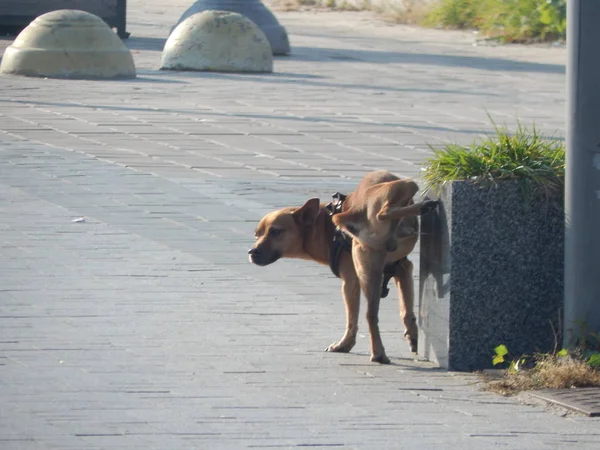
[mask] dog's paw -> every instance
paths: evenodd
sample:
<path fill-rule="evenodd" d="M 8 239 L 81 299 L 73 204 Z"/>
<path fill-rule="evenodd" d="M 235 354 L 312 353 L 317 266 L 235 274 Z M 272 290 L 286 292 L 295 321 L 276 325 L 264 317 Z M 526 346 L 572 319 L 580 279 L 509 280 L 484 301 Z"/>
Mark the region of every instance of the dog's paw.
<path fill-rule="evenodd" d="M 430 201 L 425 201 L 421 207 L 421 214 L 424 215 L 430 212 L 436 208 L 439 204 L 439 201 L 433 200 L 428 200 Z"/>
<path fill-rule="evenodd" d="M 410 348 L 411 352 L 416 353 L 418 352 L 418 340 L 415 338 L 410 338 L 409 341 Z"/>
<path fill-rule="evenodd" d="M 410 348 L 411 352 L 416 353 L 417 353 L 418 347 L 418 339 L 415 335 L 415 337 L 411 336 L 411 332 L 410 334 L 409 331 L 405 331 L 404 334 L 405 339 L 408 341 Z"/>
<path fill-rule="evenodd" d="M 341 341 L 339 342 L 335 342 L 333 343 L 325 349 L 325 351 L 330 352 L 334 352 L 347 353 L 354 347 L 355 343 L 355 342 L 352 341 L 344 343 L 345 342 Z"/>
<path fill-rule="evenodd" d="M 380 355 L 373 355 L 371 356 L 371 360 L 372 362 L 376 362 L 380 364 L 390 364 L 390 359 L 384 354 Z"/>

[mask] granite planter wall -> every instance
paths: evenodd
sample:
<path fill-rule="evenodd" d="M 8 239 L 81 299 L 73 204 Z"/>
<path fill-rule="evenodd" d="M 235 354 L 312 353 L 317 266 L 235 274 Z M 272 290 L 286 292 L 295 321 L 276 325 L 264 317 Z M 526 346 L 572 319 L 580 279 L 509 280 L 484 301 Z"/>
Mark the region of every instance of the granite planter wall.
<path fill-rule="evenodd" d="M 456 371 L 469 371 L 491 368 L 495 346 L 505 344 L 512 355 L 531 354 L 536 351 L 548 351 L 553 349 L 559 326 L 563 302 L 564 212 L 561 199 L 558 206 L 540 198 L 531 198 L 528 202 L 515 182 L 503 182 L 491 188 L 482 188 L 466 181 L 457 181 L 450 184 L 441 192 L 439 209 L 422 218 L 420 259 L 419 352 L 445 369 Z"/>

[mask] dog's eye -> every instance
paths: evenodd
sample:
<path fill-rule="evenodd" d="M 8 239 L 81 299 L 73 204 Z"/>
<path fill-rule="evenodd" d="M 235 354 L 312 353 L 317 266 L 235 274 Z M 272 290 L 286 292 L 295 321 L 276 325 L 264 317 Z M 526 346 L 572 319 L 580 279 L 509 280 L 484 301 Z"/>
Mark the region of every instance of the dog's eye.
<path fill-rule="evenodd" d="M 282 230 L 281 229 L 271 228 L 269 231 L 269 235 L 272 237 L 278 237 L 282 232 Z"/>

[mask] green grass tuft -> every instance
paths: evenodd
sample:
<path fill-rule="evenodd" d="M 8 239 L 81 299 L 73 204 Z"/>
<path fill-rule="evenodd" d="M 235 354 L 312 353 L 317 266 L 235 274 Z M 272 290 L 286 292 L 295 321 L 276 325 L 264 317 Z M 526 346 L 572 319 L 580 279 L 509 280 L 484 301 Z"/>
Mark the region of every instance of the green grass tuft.
<path fill-rule="evenodd" d="M 482 14 L 483 4 L 483 0 L 440 0 L 429 12 L 425 17 L 422 25 L 434 27 L 441 27 L 461 29 L 474 29 L 480 26 L 479 22 Z"/>
<path fill-rule="evenodd" d="M 427 26 L 464 29 L 480 29 L 485 37 L 495 39 L 504 42 L 521 42 L 563 40 L 566 38 L 566 0 L 439 0 L 425 17 L 423 24 Z"/>
<path fill-rule="evenodd" d="M 432 149 L 435 155 L 425 161 L 424 176 L 426 183 L 425 192 L 431 190 L 439 192 L 446 182 L 458 180 L 470 180 L 477 184 L 489 186 L 498 182 L 511 180 L 519 182 L 523 190 L 528 193 L 541 193 L 547 198 L 562 198 L 564 190 L 565 160 L 565 148 L 561 141 L 543 139 L 535 128 L 530 131 L 519 124 L 513 136 L 504 127 L 495 126 L 496 135 L 487 139 L 475 142 L 468 146 L 449 144 L 441 149 Z"/>

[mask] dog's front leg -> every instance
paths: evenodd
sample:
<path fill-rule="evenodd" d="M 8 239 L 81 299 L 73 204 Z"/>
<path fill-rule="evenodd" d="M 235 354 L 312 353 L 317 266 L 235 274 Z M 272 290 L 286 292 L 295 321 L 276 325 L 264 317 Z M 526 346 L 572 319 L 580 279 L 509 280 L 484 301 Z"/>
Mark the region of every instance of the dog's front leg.
<path fill-rule="evenodd" d="M 380 334 L 378 323 L 378 316 L 384 265 L 386 254 L 385 250 L 375 250 L 368 248 L 363 248 L 356 238 L 353 242 L 352 254 L 356 271 L 359 279 L 360 286 L 367 300 L 367 320 L 369 328 L 371 343 L 371 361 L 389 365 L 390 361 L 386 355 Z"/>
<path fill-rule="evenodd" d="M 342 282 L 342 292 L 346 313 L 346 329 L 344 334 L 340 341 L 332 344 L 326 349 L 326 351 L 347 353 L 355 346 L 358 329 L 358 319 L 360 307 L 360 286 L 359 282 L 350 253 L 345 253 L 341 256 L 339 271 Z"/>
<path fill-rule="evenodd" d="M 404 336 L 408 339 L 411 351 L 416 353 L 418 342 L 418 330 L 416 322 L 416 318 L 414 312 L 414 283 L 412 275 L 413 273 L 413 265 L 410 260 L 404 259 L 398 266 L 394 278 L 398 290 L 400 309 L 400 315 L 405 328 Z"/>

